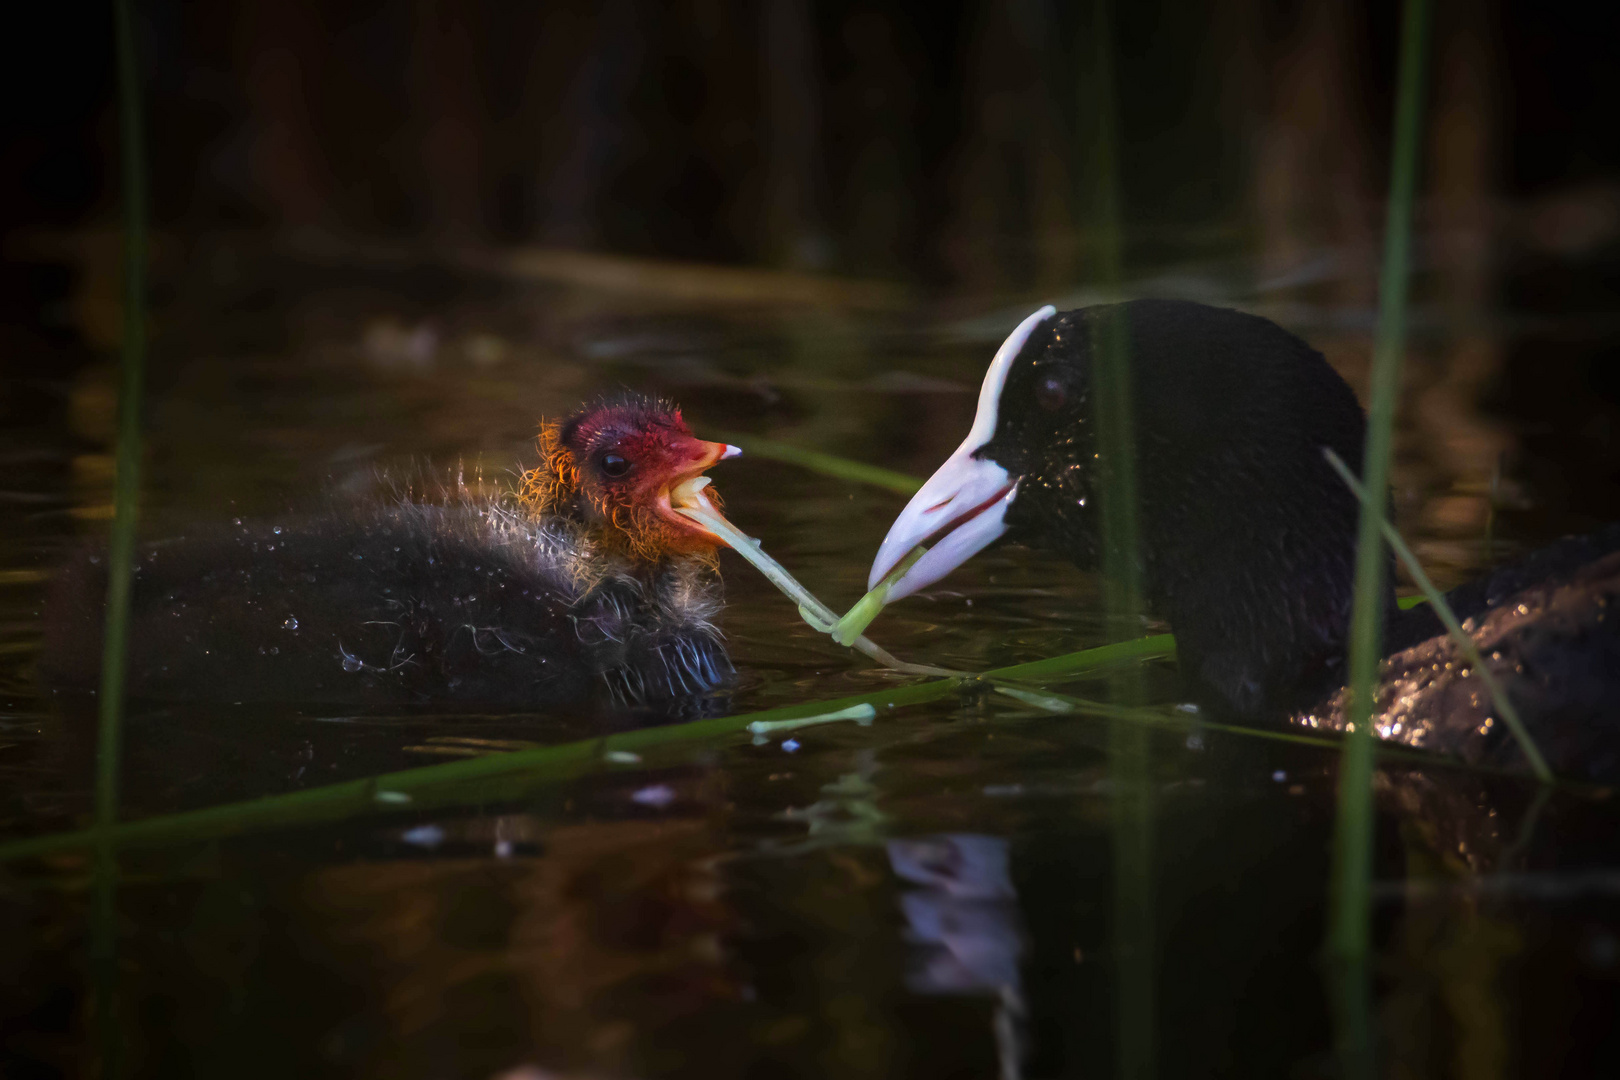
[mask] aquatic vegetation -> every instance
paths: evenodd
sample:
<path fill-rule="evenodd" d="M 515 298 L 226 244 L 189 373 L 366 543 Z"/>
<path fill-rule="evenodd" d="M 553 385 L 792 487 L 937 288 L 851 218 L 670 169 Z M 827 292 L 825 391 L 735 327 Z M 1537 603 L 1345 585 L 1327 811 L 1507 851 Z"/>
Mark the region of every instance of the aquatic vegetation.
<path fill-rule="evenodd" d="M 1371 882 L 1373 859 L 1373 693 L 1378 677 L 1385 569 L 1383 545 L 1384 499 L 1362 499 L 1348 665 L 1352 731 L 1345 740 L 1340 775 L 1332 879 L 1332 908 L 1326 946 L 1336 968 L 1329 976 L 1336 1011 L 1336 1037 L 1341 1067 L 1347 1077 L 1373 1076 L 1375 1071 L 1368 962 L 1371 946 Z M 1368 491 L 1387 491 L 1401 358 L 1405 345 L 1411 235 L 1428 46 L 1429 0 L 1404 0 L 1398 71 L 1392 160 L 1379 292 L 1379 316 L 1368 396 L 1367 441 L 1361 475 Z"/>
<path fill-rule="evenodd" d="M 1464 629 L 1449 605 L 1398 531 L 1387 519 L 1380 519 L 1382 537 L 1405 566 L 1422 593 L 1422 599 L 1428 602 L 1489 692 L 1496 708 L 1520 745 L 1537 777 L 1544 783 L 1551 783 L 1554 774 L 1524 724 L 1512 702 L 1484 659 L 1473 639 Z M 1336 454 L 1327 449 L 1325 456 L 1347 485 L 1364 504 L 1367 500 L 1366 489 Z"/>
<path fill-rule="evenodd" d="M 800 617 L 815 630 L 831 635 L 839 644 L 853 647 L 887 667 L 907 674 L 930 675 L 958 674 L 947 669 L 901 661 L 859 633 L 877 614 L 887 593 L 887 582 L 871 591 L 842 619 L 799 582 L 779 563 L 764 552 L 761 542 L 738 530 L 703 493 L 708 478 L 698 478 L 671 494 L 677 512 L 704 526 L 761 572 L 774 586 L 796 603 Z M 903 565 L 908 569 L 926 549 L 918 548 Z M 889 576 L 891 582 L 900 576 L 904 569 Z M 854 624 L 863 615 L 864 622 Z"/>

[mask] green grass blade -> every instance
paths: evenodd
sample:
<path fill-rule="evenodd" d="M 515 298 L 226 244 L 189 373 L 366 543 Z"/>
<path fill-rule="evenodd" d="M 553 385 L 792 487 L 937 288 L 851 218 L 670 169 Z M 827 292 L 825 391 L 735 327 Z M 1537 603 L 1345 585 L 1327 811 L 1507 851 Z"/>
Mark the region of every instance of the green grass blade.
<path fill-rule="evenodd" d="M 250 831 L 337 820 L 385 810 L 419 810 L 497 802 L 543 783 L 567 779 L 602 768 L 605 754 L 640 753 L 656 748 L 696 743 L 746 731 L 750 724 L 809 718 L 869 705 L 881 711 L 945 698 L 962 684 L 959 679 L 939 679 L 838 699 L 787 706 L 738 715 L 644 729 L 546 747 L 469 758 L 285 794 L 120 824 L 109 831 L 118 846 L 166 844 L 231 836 Z M 19 840 L 0 846 L 0 862 L 84 848 L 94 843 L 97 832 L 93 829 Z"/>
<path fill-rule="evenodd" d="M 1171 634 L 1160 634 L 1101 646 L 1046 659 L 992 669 L 980 674 L 986 680 L 1010 680 L 1028 682 L 1057 681 L 1126 662 L 1175 657 L 1175 641 Z"/>
<path fill-rule="evenodd" d="M 491 754 L 300 791 L 119 824 L 104 835 L 117 847 L 157 846 L 218 839 L 259 831 L 320 823 L 368 815 L 476 806 L 520 798 L 540 787 L 624 762 L 635 762 L 660 749 L 673 749 L 750 732 L 749 728 L 807 719 L 824 721 L 832 714 L 865 715 L 862 706 L 888 710 L 942 700 L 970 681 L 952 678 L 931 680 L 838 699 L 816 701 L 731 716 L 627 732 L 553 746 Z M 1019 700 L 1040 699 L 1046 711 L 1072 711 L 1080 714 L 1227 731 L 1248 737 L 1330 748 L 1340 744 L 1334 739 L 1300 733 L 1275 732 L 1225 725 L 1170 711 L 1085 701 L 1049 691 L 1033 692 L 1032 684 L 1061 681 L 1119 664 L 1174 656 L 1174 641 L 1168 634 L 985 671 L 980 678 Z M 0 863 L 91 848 L 103 832 L 93 828 L 11 841 L 0 846 Z M 1378 753 L 1485 774 L 1501 771 L 1385 744 Z"/>
<path fill-rule="evenodd" d="M 1487 688 L 1498 711 L 1518 742 L 1537 777 L 1545 784 L 1553 782 L 1553 774 L 1501 684 L 1486 664 L 1473 639 L 1463 628 L 1450 607 L 1392 523 L 1384 520 L 1382 535 L 1404 564 L 1452 638 Z M 1329 449 L 1324 451 L 1329 462 L 1365 506 L 1367 492 L 1338 456 Z"/>
<path fill-rule="evenodd" d="M 1085 699 L 1049 690 L 1031 691 L 1028 687 L 989 678 L 998 693 L 1041 711 L 1094 717 L 1106 720 L 1183 730 L 1210 730 L 1249 739 L 1338 751 L 1342 750 L 1343 738 L 1291 730 L 1278 731 L 1217 722 L 1167 706 L 1131 706 Z M 1374 748 L 1377 757 L 1425 768 L 1442 768 L 1471 774 L 1521 778 L 1523 773 L 1498 767 L 1484 766 L 1400 744 L 1379 741 Z M 1604 798 L 1608 788 L 1555 779 L 1551 784 L 1537 789 L 1541 793 L 1558 790 Z"/>
<path fill-rule="evenodd" d="M 810 702 L 719 718 L 638 730 L 548 747 L 488 755 L 306 790 L 117 825 L 109 835 L 119 846 L 165 844 L 230 836 L 248 831 L 319 822 L 398 808 L 423 809 L 498 801 L 503 791 L 571 777 L 598 767 L 606 754 L 636 752 L 721 738 L 745 731 L 752 725 L 812 718 L 868 705 L 884 710 L 939 700 L 958 690 L 964 680 L 949 677 L 839 699 Z M 1173 654 L 1173 641 L 1168 634 L 1126 642 L 985 672 L 985 678 L 1022 681 L 1057 680 L 1116 664 Z M 0 862 L 85 848 L 95 840 L 95 829 L 23 839 L 0 845 Z M 407 803 L 378 802 L 379 792 L 411 796 Z"/>
<path fill-rule="evenodd" d="M 1295 732 L 1260 729 L 1214 722 L 1164 706 L 1131 706 L 1085 699 L 1050 691 L 1032 692 L 1024 688 L 996 683 L 996 692 L 1037 709 L 1054 713 L 1096 717 L 1100 719 L 1181 730 L 1204 729 L 1237 735 L 1241 737 L 1332 750 L 1340 748 L 1340 741 L 1331 737 Z M 1413 757 L 1428 760 L 1427 756 L 1415 751 Z"/>
<path fill-rule="evenodd" d="M 928 550 L 919 544 L 908 552 L 875 587 L 871 589 L 836 622 L 832 635 L 839 644 L 848 646 L 853 644 L 887 604 L 889 593 L 893 586 Z"/>
<path fill-rule="evenodd" d="M 1353 730 L 1345 740 L 1341 763 L 1327 942 L 1336 1021 L 1336 1040 L 1342 1074 L 1348 1077 L 1372 1076 L 1374 1071 L 1368 955 L 1370 951 L 1372 854 L 1374 829 L 1372 703 L 1380 658 L 1380 636 L 1384 607 L 1383 498 L 1362 502 L 1349 656 L 1350 720 Z M 1415 191 L 1429 19 L 1428 0 L 1404 0 L 1391 174 L 1380 288 L 1379 322 L 1372 364 L 1366 450 L 1361 474 L 1368 490 L 1381 493 L 1387 489 L 1401 357 L 1405 338 L 1411 223 Z"/>
<path fill-rule="evenodd" d="M 841 644 L 851 646 L 884 666 L 901 673 L 928 676 L 949 676 L 965 674 L 935 667 L 901 661 L 869 639 L 857 633 L 847 642 L 838 636 L 839 617 L 772 557 L 765 553 L 760 543 L 739 530 L 700 496 L 700 506 L 684 505 L 677 508 L 676 512 L 702 525 L 758 570 L 780 591 L 794 601 L 802 620 L 817 632 L 830 634 Z"/>
<path fill-rule="evenodd" d="M 802 448 L 766 438 L 727 432 L 712 433 L 743 450 L 745 456 L 753 456 L 794 465 L 833 478 L 880 487 L 905 495 L 913 495 L 922 485 L 922 480 L 899 472 L 821 452 Z"/>

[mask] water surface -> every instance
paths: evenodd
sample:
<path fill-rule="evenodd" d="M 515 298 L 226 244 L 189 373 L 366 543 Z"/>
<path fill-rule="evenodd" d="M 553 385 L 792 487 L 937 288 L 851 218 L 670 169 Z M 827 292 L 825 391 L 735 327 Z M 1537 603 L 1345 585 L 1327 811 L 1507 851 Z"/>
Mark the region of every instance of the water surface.
<path fill-rule="evenodd" d="M 1149 827 L 1122 830 L 1107 720 L 1045 714 L 978 688 L 933 703 L 760 739 L 743 734 L 673 744 L 638 761 L 604 759 L 572 778 L 510 776 L 430 809 L 397 803 L 338 820 L 130 850 L 117 864 L 117 1037 L 132 1076 L 1067 1076 L 1111 1072 L 1123 1045 L 1152 1045 L 1160 1075 L 1328 1075 L 1331 1038 L 1319 966 L 1337 754 L 1332 750 L 1202 727 L 1191 712 L 1149 730 Z M 537 419 L 623 385 L 674 396 L 699 435 L 757 434 L 925 476 L 967 430 L 979 377 L 1000 336 L 1039 301 L 890 302 L 829 310 L 677 301 L 462 278 L 429 268 L 321 267 L 270 259 L 228 272 L 202 264 L 161 314 L 150 414 L 144 533 L 157 538 L 199 521 L 286 516 L 337 501 L 424 461 L 497 482 L 531 458 Z M 1579 1075 L 1593 1059 L 1620 1060 L 1611 1019 L 1620 1013 L 1620 817 L 1608 792 L 1561 790 L 1406 757 L 1388 759 L 1379 774 L 1378 1013 L 1387 1055 L 1409 1075 Z M 11 379 L 0 534 L 0 816 L 7 838 L 76 827 L 89 815 L 92 744 L 88 711 L 46 703 L 31 677 L 47 575 L 57 558 L 106 524 L 112 368 L 100 360 Z M 507 749 L 576 741 L 635 721 L 587 715 L 345 715 L 258 705 L 203 709 L 136 703 L 129 718 L 122 814 L 129 819 L 194 809 Z M 1422 318 L 1396 478 L 1398 519 L 1444 584 L 1608 508 L 1614 495 L 1550 496 L 1536 485 L 1562 451 L 1534 418 L 1487 412 L 1431 374 L 1453 330 Z M 870 634 L 900 657 L 974 671 L 1106 643 L 1095 581 L 1052 556 L 1007 547 L 887 612 Z M 5 868 L 0 895 L 12 932 L 0 957 L 6 1074 L 78 1075 L 98 1053 L 87 952 L 90 863 L 63 855 Z M 836 609 L 852 603 L 903 496 L 748 456 L 713 471 L 731 516 Z M 726 707 L 740 712 L 862 693 L 903 682 L 810 631 L 765 581 L 727 554 L 725 630 L 741 675 Z M 1228 265 L 1184 267 L 1142 286 L 1226 300 L 1274 314 L 1319 345 L 1356 383 L 1365 364 L 1369 313 L 1322 303 L 1280 303 Z M 1506 373 L 1537 348 L 1611 348 L 1613 329 L 1516 329 L 1507 314 L 1487 331 Z M 1180 701 L 1172 665 L 1144 664 L 1143 694 L 1161 706 Z M 1092 676 L 1067 691 L 1107 699 L 1109 680 Z"/>

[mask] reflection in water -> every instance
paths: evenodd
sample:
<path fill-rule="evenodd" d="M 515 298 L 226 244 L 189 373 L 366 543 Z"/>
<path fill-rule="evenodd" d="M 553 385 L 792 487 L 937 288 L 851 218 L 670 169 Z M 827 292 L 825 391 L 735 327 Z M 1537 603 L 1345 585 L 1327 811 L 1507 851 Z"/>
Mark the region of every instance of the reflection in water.
<path fill-rule="evenodd" d="M 333 1029 L 323 1050 L 358 1075 L 484 1075 L 526 1063 L 620 1074 L 637 1069 L 648 1038 L 740 996 L 740 983 L 720 939 L 733 920 L 712 858 L 715 836 L 706 822 L 665 818 L 544 827 L 538 819 L 513 815 L 411 829 L 401 838 L 416 848 L 434 840 L 435 856 L 333 867 L 312 876 L 302 898 L 318 917 L 337 975 L 371 984 L 381 996 L 378 1008 Z"/>
<path fill-rule="evenodd" d="M 970 834 L 952 834 L 908 840 L 891 840 L 886 847 L 895 875 L 923 887 L 903 893 L 900 900 L 910 942 L 914 943 L 906 978 L 907 989 L 923 994 L 956 995 L 991 994 L 998 999 L 993 1024 L 1002 1079 L 1013 1080 L 1021 1075 L 1021 1064 L 1027 1057 L 1027 1014 L 1019 968 L 1026 942 L 1016 894 L 1008 873 L 1008 847 L 1006 839 Z"/>
<path fill-rule="evenodd" d="M 1402 857 L 1400 880 L 1374 885 L 1375 901 L 1398 910 L 1379 974 L 1385 985 L 1376 1005 L 1382 1055 L 1393 1075 L 1444 1075 L 1491 1078 L 1517 1074 L 1560 1075 L 1555 1060 L 1589 1062 L 1572 1075 L 1608 1075 L 1595 1061 L 1614 1061 L 1617 1048 L 1608 1024 L 1600 1034 L 1571 1021 L 1584 1015 L 1612 1015 L 1617 991 L 1616 966 L 1590 954 L 1593 933 L 1612 934 L 1617 880 L 1612 872 L 1583 870 L 1581 865 L 1612 850 L 1611 834 L 1604 828 L 1589 834 L 1577 825 L 1579 796 L 1555 803 L 1553 792 L 1452 771 L 1385 768 L 1375 778 L 1381 809 L 1400 822 Z M 1526 977 L 1550 968 L 1560 969 L 1566 984 L 1547 995 L 1525 993 Z M 1537 1030 L 1526 1017 L 1553 1020 L 1553 1031 Z"/>

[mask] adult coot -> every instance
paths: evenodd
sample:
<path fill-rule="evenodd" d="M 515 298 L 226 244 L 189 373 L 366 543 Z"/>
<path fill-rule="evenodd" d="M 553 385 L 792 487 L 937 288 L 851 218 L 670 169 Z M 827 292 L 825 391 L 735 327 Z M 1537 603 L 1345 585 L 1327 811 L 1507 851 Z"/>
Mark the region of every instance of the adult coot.
<path fill-rule="evenodd" d="M 1357 469 L 1363 457 L 1364 416 L 1351 390 L 1317 351 L 1266 319 L 1189 302 L 1141 300 L 1123 304 L 1132 370 L 1141 572 L 1148 604 L 1176 633 L 1180 665 L 1200 703 L 1237 718 L 1342 729 L 1345 660 L 1359 505 L 1323 457 L 1326 448 Z M 1107 307 L 1058 313 L 1049 305 L 1027 318 L 1001 346 L 986 375 L 969 436 L 906 506 L 883 542 L 870 575 L 874 586 L 919 542 L 934 545 L 891 590 L 891 599 L 925 587 L 1001 537 L 1050 546 L 1087 569 L 1099 561 L 1097 499 L 1111 466 L 1097 446 L 1090 399 L 1093 342 Z M 1610 613 L 1620 587 L 1620 527 L 1592 537 L 1565 541 L 1451 593 L 1454 606 L 1550 761 L 1565 773 L 1620 780 L 1613 724 L 1620 713 L 1620 638 Z M 1520 750 L 1493 713 L 1490 697 L 1427 610 L 1400 612 L 1386 588 L 1385 673 L 1378 697 L 1377 729 L 1384 738 L 1494 763 L 1521 764 Z"/>
<path fill-rule="evenodd" d="M 475 493 L 455 478 L 334 514 L 209 528 L 142 547 L 134 571 L 127 692 L 155 699 L 294 701 L 383 705 L 419 703 L 532 707 L 595 701 L 634 704 L 705 694 L 725 683 L 733 670 L 712 619 L 721 605 L 714 536 L 674 511 L 711 465 L 740 451 L 694 437 L 675 406 L 635 395 L 599 402 L 541 430 L 542 463 L 523 473 L 518 488 L 494 496 Z M 106 575 L 102 553 L 88 550 L 63 567 L 48 600 L 41 673 L 56 691 L 94 688 L 99 678 Z"/>

